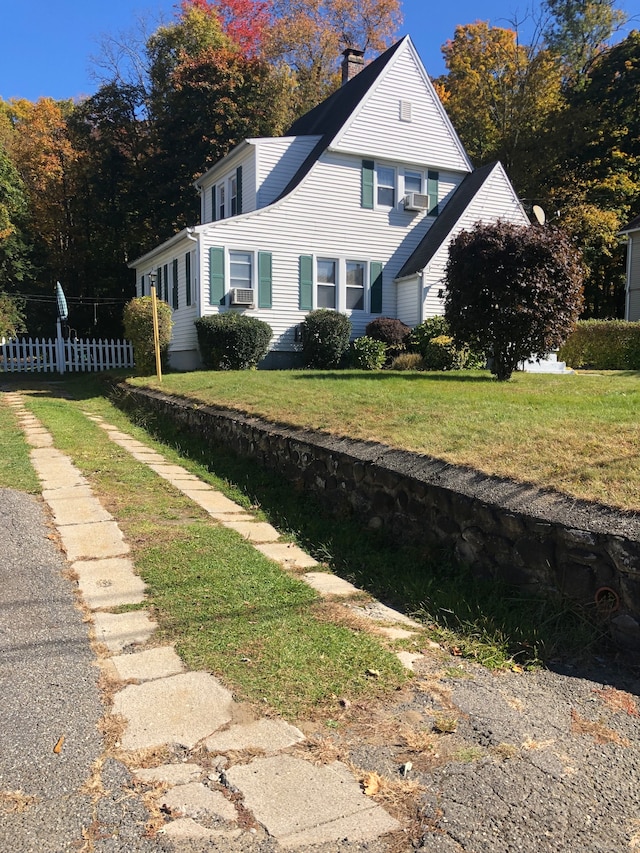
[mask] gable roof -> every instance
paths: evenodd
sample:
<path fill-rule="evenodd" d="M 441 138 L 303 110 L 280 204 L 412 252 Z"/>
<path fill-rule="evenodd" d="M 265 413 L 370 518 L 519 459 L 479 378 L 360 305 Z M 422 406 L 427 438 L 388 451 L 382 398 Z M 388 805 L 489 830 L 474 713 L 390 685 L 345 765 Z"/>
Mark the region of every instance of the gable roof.
<path fill-rule="evenodd" d="M 466 175 L 436 220 L 397 274 L 396 279 L 407 277 L 418 273 L 424 269 L 447 238 L 471 202 L 499 163 L 495 162 L 479 168 Z"/>
<path fill-rule="evenodd" d="M 631 220 L 619 233 L 623 235 L 636 230 L 640 230 L 640 215 Z"/>
<path fill-rule="evenodd" d="M 278 197 L 277 201 L 289 194 L 308 173 L 321 154 L 326 150 L 379 77 L 401 45 L 410 38 L 405 36 L 363 69 L 324 101 L 294 122 L 283 136 L 321 136 L 318 142 Z"/>

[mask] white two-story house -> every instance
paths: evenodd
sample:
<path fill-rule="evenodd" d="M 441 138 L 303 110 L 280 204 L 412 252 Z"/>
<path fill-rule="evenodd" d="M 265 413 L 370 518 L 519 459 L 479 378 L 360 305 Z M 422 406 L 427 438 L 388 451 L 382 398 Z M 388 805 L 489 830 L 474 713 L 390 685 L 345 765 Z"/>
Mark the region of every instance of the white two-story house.
<path fill-rule="evenodd" d="M 195 182 L 201 198 L 201 224 L 185 229 L 129 265 L 136 271 L 137 295 L 148 295 L 154 281 L 159 295 L 172 306 L 174 324 L 169 356 L 174 369 L 193 369 L 200 364 L 194 321 L 200 316 L 227 311 L 242 311 L 265 321 L 273 328 L 271 350 L 262 366 L 290 366 L 300 348 L 300 325 L 308 311 L 322 307 L 347 313 L 355 336 L 363 335 L 367 324 L 377 316 L 395 317 L 412 326 L 443 312 L 444 274 L 449 242 L 461 229 L 500 219 L 528 225 L 527 217 L 500 163 L 474 170 L 408 35 L 365 67 L 360 52 L 345 50 L 342 88 L 294 123 L 283 137 L 246 139 Z"/>

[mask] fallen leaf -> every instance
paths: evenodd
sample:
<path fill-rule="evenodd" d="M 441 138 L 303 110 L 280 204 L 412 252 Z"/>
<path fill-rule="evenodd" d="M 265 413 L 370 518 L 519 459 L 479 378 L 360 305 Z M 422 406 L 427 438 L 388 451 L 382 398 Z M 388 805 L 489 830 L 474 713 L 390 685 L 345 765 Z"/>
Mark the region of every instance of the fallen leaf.
<path fill-rule="evenodd" d="M 54 754 L 60 754 L 61 751 L 64 743 L 65 737 L 63 734 L 58 740 L 53 749 Z"/>
<path fill-rule="evenodd" d="M 368 669 L 367 669 L 365 674 L 370 677 L 379 678 L 380 676 L 380 671 L 376 669 L 372 669 L 370 668 Z"/>
<path fill-rule="evenodd" d="M 382 786 L 382 781 L 380 776 L 376 772 L 365 773 L 362 781 L 363 791 L 368 796 L 372 796 L 379 792 Z"/>

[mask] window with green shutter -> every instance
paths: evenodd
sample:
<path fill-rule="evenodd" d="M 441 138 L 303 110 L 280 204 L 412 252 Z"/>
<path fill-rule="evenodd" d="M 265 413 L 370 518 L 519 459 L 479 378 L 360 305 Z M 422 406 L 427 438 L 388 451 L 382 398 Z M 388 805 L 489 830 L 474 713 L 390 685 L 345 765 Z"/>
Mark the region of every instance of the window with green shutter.
<path fill-rule="evenodd" d="M 191 285 L 191 252 L 187 252 L 185 255 L 185 283 L 186 287 L 185 300 L 187 306 L 190 306 L 192 302 Z"/>
<path fill-rule="evenodd" d="M 373 209 L 374 205 L 374 175 L 375 165 L 373 160 L 363 160 L 361 171 L 361 207 L 365 209 Z"/>
<path fill-rule="evenodd" d="M 382 300 L 383 266 L 381 262 L 370 262 L 370 313 L 382 313 Z"/>
<path fill-rule="evenodd" d="M 217 306 L 225 304 L 225 272 L 224 249 L 220 247 L 211 247 L 209 251 L 210 268 L 209 271 L 210 293 L 210 305 Z"/>
<path fill-rule="evenodd" d="M 258 307 L 268 309 L 272 308 L 272 257 L 271 253 L 265 252 L 258 252 Z"/>
<path fill-rule="evenodd" d="M 313 260 L 312 256 L 303 256 L 299 256 L 299 309 L 307 311 L 313 309 Z"/>
<path fill-rule="evenodd" d="M 175 311 L 179 308 L 178 280 L 178 260 L 177 258 L 172 261 L 172 306 Z"/>
<path fill-rule="evenodd" d="M 242 181 L 242 166 L 239 166 L 236 171 L 236 191 L 237 195 L 236 208 L 236 214 L 242 214 L 242 190 L 243 186 Z"/>

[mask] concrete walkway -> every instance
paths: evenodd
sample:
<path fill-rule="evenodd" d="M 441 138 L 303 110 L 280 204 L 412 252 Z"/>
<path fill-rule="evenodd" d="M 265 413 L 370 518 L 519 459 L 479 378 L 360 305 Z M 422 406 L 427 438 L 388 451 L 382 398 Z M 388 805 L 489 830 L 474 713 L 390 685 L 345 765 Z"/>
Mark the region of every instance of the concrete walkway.
<path fill-rule="evenodd" d="M 101 506 L 84 477 L 64 454 L 54 448 L 52 437 L 26 409 L 18 393 L 6 393 L 6 399 L 15 410 L 31 448 L 31 459 L 83 601 L 92 621 L 94 647 L 112 695 L 111 715 L 119 733 L 118 747 L 140 784 L 149 786 L 156 815 L 163 815 L 162 835 L 178 844 L 235 841 L 252 825 L 260 825 L 284 849 L 308 849 L 314 845 L 373 841 L 402 827 L 364 791 L 348 767 L 338 761 L 320 766 L 302 757 L 294 748 L 305 739 L 302 732 L 282 719 L 250 717 L 217 679 L 207 672 L 187 671 L 173 648 L 152 644 L 157 625 L 143 608 L 114 614 L 113 609 L 145 602 L 145 587 L 135 570 L 117 521 Z M 232 529 L 285 569 L 306 570 L 301 577 L 322 595 L 338 596 L 361 615 L 372 620 L 381 634 L 396 638 L 421 630 L 419 625 L 376 602 L 349 605 L 349 599 L 362 593 L 349 583 L 322 571 L 314 559 L 294 545 L 280 541 L 278 530 L 263 522 L 178 465 L 169 464 L 162 455 L 95 416 L 85 412 L 120 446 L 205 510 L 215 522 Z M 159 766 L 141 767 L 155 763 L 151 757 L 162 753 L 176 758 Z M 416 656 L 400 653 L 404 664 L 410 668 Z"/>

